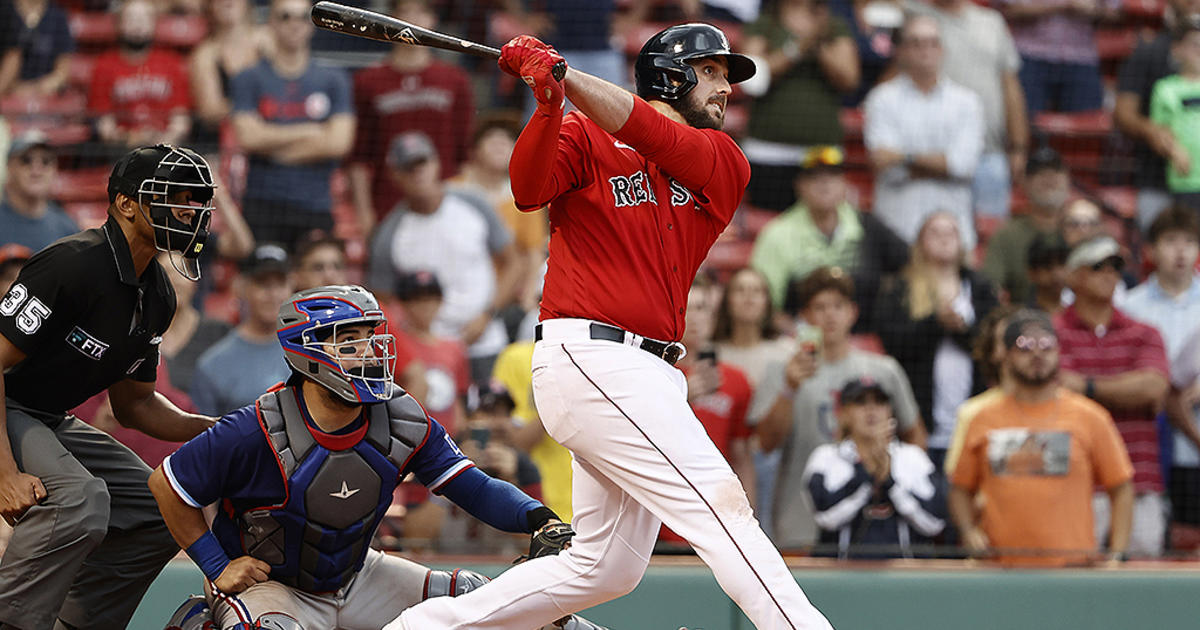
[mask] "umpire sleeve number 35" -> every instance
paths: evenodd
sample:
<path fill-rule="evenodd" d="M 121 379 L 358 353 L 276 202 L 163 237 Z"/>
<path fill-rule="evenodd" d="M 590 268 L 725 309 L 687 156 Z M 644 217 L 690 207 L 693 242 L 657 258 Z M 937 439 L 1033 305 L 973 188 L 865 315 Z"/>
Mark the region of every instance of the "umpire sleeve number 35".
<path fill-rule="evenodd" d="M 0 315 L 7 317 L 16 316 L 15 322 L 18 329 L 27 334 L 34 334 L 41 326 L 45 318 L 51 314 L 51 310 L 38 298 L 30 296 L 23 284 L 14 284 L 0 304 Z"/>

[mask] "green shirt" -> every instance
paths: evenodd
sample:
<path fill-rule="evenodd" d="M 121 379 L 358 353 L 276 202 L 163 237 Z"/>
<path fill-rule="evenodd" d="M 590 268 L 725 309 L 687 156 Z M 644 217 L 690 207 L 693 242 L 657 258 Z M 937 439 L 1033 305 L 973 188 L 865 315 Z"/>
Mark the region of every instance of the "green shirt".
<path fill-rule="evenodd" d="M 1187 79 L 1179 75 L 1172 75 L 1156 81 L 1151 98 L 1150 119 L 1167 127 L 1178 142 L 1183 146 L 1190 158 L 1191 167 L 1187 175 L 1178 172 L 1172 165 L 1167 167 L 1167 180 L 1169 191 L 1179 193 L 1200 192 L 1200 81 Z"/>
<path fill-rule="evenodd" d="M 768 92 L 753 102 L 748 123 L 748 135 L 755 138 L 791 145 L 842 145 L 843 131 L 840 121 L 841 94 L 828 82 L 816 56 L 815 48 L 806 53 L 780 76 L 772 77 Z M 765 38 L 770 51 L 780 50 L 792 36 L 783 28 L 772 14 L 765 12 L 758 20 L 745 28 L 745 36 L 759 35 Z M 840 18 L 831 17 L 825 41 L 851 36 L 849 29 Z M 765 66 L 759 71 L 767 72 Z"/>
<path fill-rule="evenodd" d="M 1000 228 L 989 240 L 982 270 L 985 276 L 997 286 L 1009 292 L 1011 304 L 1025 304 L 1032 295 L 1033 287 L 1028 276 L 1027 258 L 1029 249 L 1035 239 L 1041 233 L 1028 215 L 1020 215 L 1014 217 Z M 1048 236 L 1052 236 L 1054 231 L 1044 233 Z"/>
<path fill-rule="evenodd" d="M 865 232 L 857 211 L 846 201 L 837 207 L 838 225 L 830 239 L 814 223 L 806 206 L 798 202 L 764 226 L 756 240 L 751 259 L 751 265 L 766 277 L 774 304 L 782 308 L 789 280 L 793 277 L 803 277 L 820 266 L 835 266 L 851 271 L 856 267 Z"/>

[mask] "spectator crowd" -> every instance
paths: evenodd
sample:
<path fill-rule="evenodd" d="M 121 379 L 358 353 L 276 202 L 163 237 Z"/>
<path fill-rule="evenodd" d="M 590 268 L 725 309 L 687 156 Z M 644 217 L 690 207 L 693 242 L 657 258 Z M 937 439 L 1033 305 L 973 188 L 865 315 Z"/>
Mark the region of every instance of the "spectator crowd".
<path fill-rule="evenodd" d="M 1200 0 L 766 0 L 746 2 L 360 0 L 349 3 L 491 43 L 529 32 L 557 45 L 571 65 L 629 88 L 633 58 L 646 36 L 673 22 L 717 23 L 759 70 L 730 96 L 725 126 L 751 162 L 751 180 L 734 221 L 716 244 L 688 296 L 683 370 L 693 410 L 741 480 L 764 530 L 787 552 L 846 558 L 979 556 L 1012 566 L 1069 566 L 1200 553 Z M 182 408 L 216 416 L 246 404 L 289 373 L 274 334 L 277 309 L 293 291 L 329 284 L 361 283 L 380 297 L 397 340 L 396 377 L 481 467 L 541 498 L 560 515 L 571 517 L 571 455 L 545 434 L 533 402 L 529 370 L 549 233 L 545 211 L 518 212 L 509 187 L 510 155 L 532 104 L 512 78 L 473 58 L 319 33 L 309 20 L 310 0 L 10 0 L 0 13 L 0 297 L 30 255 L 63 236 L 101 224 L 111 161 L 135 145 L 171 143 L 194 147 L 219 168 L 213 241 L 201 258 L 204 280 L 175 284 L 180 306 L 162 343 L 158 387 Z M 387 545 L 448 551 L 512 547 L 514 541 L 480 526 L 417 484 L 403 484 L 379 540 Z M 78 410 L 155 465 L 174 447 L 122 430 L 101 395 Z M 683 552 L 684 540 L 664 530 L 660 551 Z"/>

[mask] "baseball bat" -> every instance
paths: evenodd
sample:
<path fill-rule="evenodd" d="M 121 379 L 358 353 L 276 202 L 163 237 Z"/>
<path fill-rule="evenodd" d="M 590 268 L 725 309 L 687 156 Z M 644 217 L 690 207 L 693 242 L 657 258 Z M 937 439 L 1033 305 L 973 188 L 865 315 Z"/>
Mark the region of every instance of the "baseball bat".
<path fill-rule="evenodd" d="M 323 0 L 314 5 L 311 11 L 311 19 L 316 26 L 323 29 L 379 41 L 431 47 L 465 53 L 484 58 L 498 59 L 501 53 L 499 49 L 472 42 L 461 38 L 427 29 L 381 13 Z M 552 76 L 560 82 L 565 75 L 567 65 L 560 61 L 552 70 Z"/>

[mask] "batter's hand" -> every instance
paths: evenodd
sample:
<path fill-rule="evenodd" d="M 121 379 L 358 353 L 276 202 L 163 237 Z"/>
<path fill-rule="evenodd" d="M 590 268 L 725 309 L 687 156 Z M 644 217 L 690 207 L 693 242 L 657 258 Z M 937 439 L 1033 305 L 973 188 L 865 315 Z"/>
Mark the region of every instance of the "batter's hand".
<path fill-rule="evenodd" d="M 552 47 L 531 36 L 523 35 L 512 39 L 501 48 L 501 55 L 498 63 L 501 69 L 508 74 L 519 77 L 527 83 L 531 88 L 539 110 L 549 114 L 555 114 L 562 110 L 564 96 L 562 84 L 553 77 L 552 72 L 556 64 L 565 63 L 564 58 Z"/>
<path fill-rule="evenodd" d="M 39 478 L 22 472 L 17 472 L 0 478 L 0 515 L 9 525 L 14 525 L 24 516 L 28 509 L 40 502 L 48 495 Z"/>
<path fill-rule="evenodd" d="M 214 583 L 217 589 L 224 593 L 231 594 L 238 593 L 256 584 L 267 580 L 270 570 L 270 566 L 259 559 L 249 556 L 242 556 L 233 560 L 228 564 Z"/>

